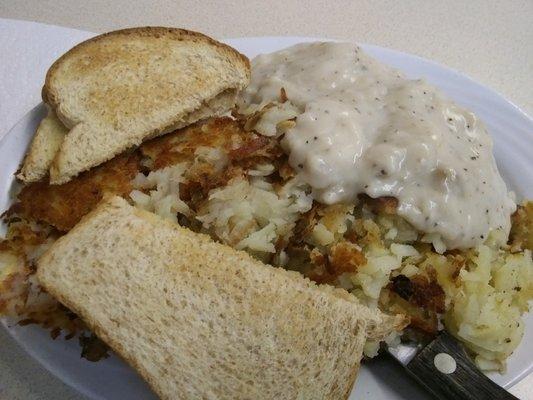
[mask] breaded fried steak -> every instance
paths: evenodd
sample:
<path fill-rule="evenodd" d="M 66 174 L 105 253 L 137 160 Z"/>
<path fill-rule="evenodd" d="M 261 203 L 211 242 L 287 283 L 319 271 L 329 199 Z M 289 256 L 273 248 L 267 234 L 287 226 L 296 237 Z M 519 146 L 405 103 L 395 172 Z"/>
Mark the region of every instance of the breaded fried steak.
<path fill-rule="evenodd" d="M 121 155 L 101 165 L 83 173 L 71 181 L 60 185 L 51 185 L 45 181 L 41 181 L 27 185 L 21 191 L 17 197 L 18 201 L 9 211 L 27 219 L 46 223 L 61 231 L 68 231 L 103 198 L 104 194 L 113 194 L 126 197 L 132 189 L 131 181 L 140 170 L 140 156 L 137 152 Z"/>

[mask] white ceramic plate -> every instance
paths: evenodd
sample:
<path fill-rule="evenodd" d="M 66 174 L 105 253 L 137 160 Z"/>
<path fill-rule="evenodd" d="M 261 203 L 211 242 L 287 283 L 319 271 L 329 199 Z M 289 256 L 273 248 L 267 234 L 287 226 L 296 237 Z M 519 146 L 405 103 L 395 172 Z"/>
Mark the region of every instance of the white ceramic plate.
<path fill-rule="evenodd" d="M 495 155 L 501 172 L 510 189 L 515 191 L 519 198 L 533 198 L 533 174 L 527 174 L 533 167 L 533 120 L 495 92 L 454 71 L 427 60 L 414 56 L 374 46 L 363 45 L 366 51 L 383 62 L 398 68 L 412 78 L 423 78 L 441 89 L 456 102 L 474 111 L 486 124 L 495 141 Z M 23 348 L 59 378 L 91 399 L 155 399 L 149 388 L 133 370 L 115 356 L 97 363 L 92 363 L 80 358 L 80 348 L 76 339 L 65 341 L 61 339 L 50 340 L 48 332 L 34 326 L 19 327 L 3 320 L 7 330 Z M 430 399 L 398 366 L 388 358 L 378 358 L 364 365 L 350 399 L 373 399 L 378 400 L 393 399 Z M 13 175 L 21 161 L 37 125 L 46 112 L 42 105 L 29 112 L 0 142 L 0 211 L 7 208 L 14 182 Z M 527 350 L 533 346 L 533 314 L 527 316 L 525 336 L 519 348 L 509 360 L 507 373 L 503 375 L 490 375 L 496 382 L 508 388 L 533 371 L 533 362 Z M 310 38 L 286 37 L 263 37 L 227 40 L 228 43 L 250 57 L 261 53 L 274 51 L 302 41 L 321 40 Z"/>

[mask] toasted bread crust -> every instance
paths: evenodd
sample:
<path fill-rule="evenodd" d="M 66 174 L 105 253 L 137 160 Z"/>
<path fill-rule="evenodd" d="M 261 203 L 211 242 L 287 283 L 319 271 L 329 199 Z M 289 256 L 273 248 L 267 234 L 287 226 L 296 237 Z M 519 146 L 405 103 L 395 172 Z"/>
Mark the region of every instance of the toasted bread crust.
<path fill-rule="evenodd" d="M 49 109 L 48 114 L 40 123 L 35 133 L 28 152 L 25 157 L 21 170 L 16 177 L 25 183 L 36 182 L 46 177 L 55 156 L 60 147 L 65 135 L 68 131 L 63 125 L 53 111 Z"/>
<path fill-rule="evenodd" d="M 243 62 L 248 72 L 248 77 L 250 77 L 250 63 L 248 58 L 231 47 L 223 43 L 217 41 L 199 32 L 178 28 L 155 26 L 146 26 L 142 27 L 129 28 L 108 32 L 91 38 L 78 44 L 65 53 L 54 62 L 47 72 L 44 85 L 41 92 L 43 101 L 56 109 L 59 104 L 56 97 L 51 88 L 51 81 L 58 68 L 64 60 L 79 52 L 83 51 L 88 44 L 101 41 L 113 36 L 129 36 L 133 35 L 138 36 L 155 37 L 168 36 L 180 40 L 188 40 L 193 42 L 202 41 L 223 49 L 225 53 L 233 57 L 236 62 Z"/>

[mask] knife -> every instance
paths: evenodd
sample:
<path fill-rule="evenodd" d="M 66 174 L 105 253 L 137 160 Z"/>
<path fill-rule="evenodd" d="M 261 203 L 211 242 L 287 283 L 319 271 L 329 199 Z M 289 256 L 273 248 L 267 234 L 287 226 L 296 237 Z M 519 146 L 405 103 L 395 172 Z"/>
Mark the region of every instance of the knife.
<path fill-rule="evenodd" d="M 470 359 L 461 345 L 449 334 L 443 331 L 431 342 L 426 347 L 418 343 L 403 343 L 394 347 L 388 347 L 387 351 L 394 358 L 424 387 L 438 399 L 447 400 L 518 400 L 517 398 L 495 383 L 479 370 Z"/>

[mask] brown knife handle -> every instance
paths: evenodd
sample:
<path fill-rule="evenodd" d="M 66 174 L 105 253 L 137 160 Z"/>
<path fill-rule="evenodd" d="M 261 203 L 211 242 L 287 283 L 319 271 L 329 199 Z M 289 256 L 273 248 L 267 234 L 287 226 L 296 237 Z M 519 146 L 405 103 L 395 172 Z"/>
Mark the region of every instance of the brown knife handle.
<path fill-rule="evenodd" d="M 443 332 L 432 342 L 421 351 L 412 361 L 407 364 L 406 369 L 430 392 L 439 399 L 446 400 L 517 400 L 517 398 L 495 383 L 480 371 L 469 358 L 460 344 L 448 333 Z M 447 353 L 455 359 L 457 366 L 453 373 L 447 374 L 439 371 L 434 364 L 434 357 L 440 353 Z"/>

